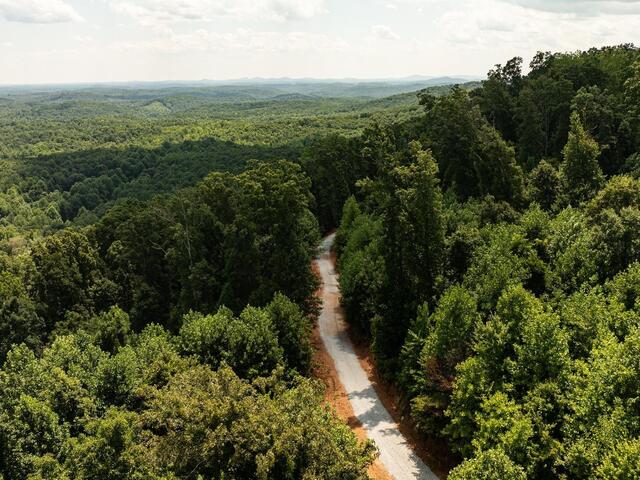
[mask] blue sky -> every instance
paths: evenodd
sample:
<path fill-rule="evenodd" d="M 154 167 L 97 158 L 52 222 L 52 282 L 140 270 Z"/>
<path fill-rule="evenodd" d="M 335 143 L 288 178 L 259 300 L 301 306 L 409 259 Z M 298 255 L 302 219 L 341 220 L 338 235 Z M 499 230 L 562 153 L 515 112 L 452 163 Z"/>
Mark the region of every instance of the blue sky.
<path fill-rule="evenodd" d="M 149 80 L 187 80 L 253 77 L 381 78 L 414 75 L 482 75 L 494 64 L 520 54 L 527 62 L 537 50 L 572 50 L 619 43 L 640 43 L 640 0 L 222 0 L 0 0 L 0 83 L 50 83 Z"/>

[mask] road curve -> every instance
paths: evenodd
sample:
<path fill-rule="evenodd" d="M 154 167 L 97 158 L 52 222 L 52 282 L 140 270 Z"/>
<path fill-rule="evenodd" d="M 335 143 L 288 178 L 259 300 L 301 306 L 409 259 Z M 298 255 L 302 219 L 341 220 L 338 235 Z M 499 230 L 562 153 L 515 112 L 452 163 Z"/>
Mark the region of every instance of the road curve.
<path fill-rule="evenodd" d="M 438 480 L 438 478 L 410 448 L 395 422 L 380 400 L 359 361 L 346 331 L 343 315 L 339 305 L 339 296 L 338 279 L 330 255 L 330 250 L 334 240 L 334 235 L 330 235 L 323 240 L 317 260 L 322 282 L 321 294 L 322 302 L 322 309 L 319 319 L 319 329 L 321 338 L 329 354 L 333 360 L 341 382 L 347 393 L 354 412 L 366 431 L 368 437 L 376 443 L 380 453 L 380 460 L 389 473 L 397 480 L 421 479 L 428 480 Z"/>

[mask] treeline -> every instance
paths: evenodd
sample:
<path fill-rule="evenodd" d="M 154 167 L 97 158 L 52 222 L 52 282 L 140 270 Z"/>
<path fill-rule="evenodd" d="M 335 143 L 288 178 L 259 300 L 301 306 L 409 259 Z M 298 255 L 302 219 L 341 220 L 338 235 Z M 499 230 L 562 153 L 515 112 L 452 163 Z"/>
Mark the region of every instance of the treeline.
<path fill-rule="evenodd" d="M 321 231 L 338 228 L 336 241 L 343 305 L 353 325 L 371 339 L 378 366 L 404 393 L 412 416 L 422 433 L 445 438 L 463 462 L 451 474 L 452 479 L 511 478 L 637 478 L 640 455 L 639 377 L 640 353 L 640 51 L 627 45 L 570 54 L 538 54 L 525 76 L 518 57 L 492 70 L 482 87 L 470 92 L 458 87 L 443 97 L 420 93 L 421 115 L 405 108 L 397 122 L 382 126 L 374 123 L 359 135 L 363 113 L 225 122 L 194 124 L 140 122 L 141 138 L 107 119 L 66 118 L 67 103 L 46 106 L 41 113 L 19 110 L 0 126 L 8 135 L 0 154 L 9 159 L 0 206 L 0 479 L 43 479 L 330 478 L 363 479 L 376 452 L 369 443 L 362 443 L 324 407 L 320 390 L 304 376 L 310 374 L 310 333 L 317 282 L 309 266 Z M 310 143 L 298 163 L 274 159 L 300 148 L 309 132 L 328 134 Z M 212 127 L 251 148 L 206 140 Z M 234 172 L 216 172 L 197 182 L 208 168 L 221 166 Z M 220 146 L 229 164 L 207 155 Z M 295 149 L 281 139 L 295 136 Z"/>
<path fill-rule="evenodd" d="M 248 102 L 240 90 L 229 90 L 222 101 L 216 96 L 201 95 L 187 87 L 156 91 L 130 90 L 71 90 L 64 92 L 0 91 L 0 155 L 4 168 L 0 184 L 0 196 L 13 188 L 22 194 L 22 200 L 37 210 L 46 203 L 45 210 L 58 212 L 58 218 L 46 225 L 34 224 L 16 229 L 22 234 L 46 233 L 61 227 L 57 219 L 78 225 L 94 224 L 119 198 L 149 199 L 158 194 L 165 194 L 196 183 L 212 171 L 241 172 L 248 160 L 297 159 L 310 139 L 332 134 L 357 135 L 373 118 L 414 118 L 419 108 L 415 94 L 405 94 L 374 100 L 359 98 L 327 98 L 291 95 Z M 451 86 L 440 86 L 427 89 L 436 95 L 445 94 Z"/>
<path fill-rule="evenodd" d="M 459 88 L 441 99 L 422 94 L 425 115 L 415 120 L 372 128 L 355 140 L 331 138 L 312 147 L 302 158 L 310 170 L 321 224 L 326 231 L 334 227 L 337 213 L 342 212 L 336 242 L 343 305 L 353 326 L 370 339 L 379 369 L 402 389 L 413 419 L 424 434 L 443 438 L 464 461 L 451 472 L 450 479 L 521 478 L 630 479 L 640 477 L 640 418 L 637 407 L 640 372 L 640 186 L 635 165 L 640 151 L 640 51 L 629 45 L 569 54 L 538 54 L 527 76 L 521 73 L 521 58 L 493 69 L 481 88 L 468 94 Z"/>
<path fill-rule="evenodd" d="M 244 169 L 247 160 L 280 158 L 296 160 L 309 138 L 334 132 L 349 135 L 357 132 L 373 117 L 415 115 L 418 103 L 413 95 L 390 99 L 388 104 L 353 98 L 334 99 L 309 97 L 299 101 L 295 96 L 247 102 L 241 92 L 229 91 L 225 101 L 200 95 L 187 88 L 178 88 L 165 91 L 147 92 L 137 90 L 108 92 L 77 90 L 50 92 L 8 91 L 0 94 L 0 154 L 4 167 L 0 188 L 2 193 L 16 187 L 27 203 L 36 204 L 49 195 L 49 205 L 58 211 L 63 219 L 84 225 L 95 222 L 119 198 L 148 199 L 155 195 L 194 185 L 211 171 L 230 171 L 236 173 Z"/>
<path fill-rule="evenodd" d="M 310 340 L 317 282 L 309 266 L 319 239 L 317 222 L 309 210 L 310 182 L 299 166 L 283 160 L 266 163 L 252 163 L 241 174 L 213 173 L 194 187 L 146 202 L 126 201 L 115 206 L 97 224 L 81 229 L 65 229 L 24 246 L 19 254 L 2 254 L 0 284 L 0 476 L 5 480 L 39 479 L 324 478 L 364 479 L 376 452 L 371 443 L 361 441 L 325 406 L 321 387 L 309 379 L 312 351 Z"/>
<path fill-rule="evenodd" d="M 171 115 L 164 103 L 90 98 L 81 94 L 26 94 L 0 99 L 0 154 L 5 168 L 0 191 L 0 479 L 185 479 L 189 478 L 268 479 L 331 478 L 364 479 L 376 452 L 372 444 L 359 441 L 325 404 L 321 386 L 311 380 L 311 330 L 317 307 L 311 261 L 320 237 L 309 176 L 294 161 L 310 137 L 335 132 L 351 135 L 376 115 L 411 117 L 417 109 L 416 98 L 397 98 L 384 105 L 360 100 L 288 99 L 238 104 L 206 105 L 194 98 L 178 98 L 169 106 L 182 112 Z"/>

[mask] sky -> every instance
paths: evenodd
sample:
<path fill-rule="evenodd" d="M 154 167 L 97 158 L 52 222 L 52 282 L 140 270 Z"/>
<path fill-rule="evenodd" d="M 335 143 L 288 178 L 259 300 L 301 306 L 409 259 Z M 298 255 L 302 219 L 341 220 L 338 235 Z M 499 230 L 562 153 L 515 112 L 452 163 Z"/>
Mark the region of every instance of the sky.
<path fill-rule="evenodd" d="M 527 64 L 536 51 L 567 51 L 623 43 L 640 43 L 640 0 L 201 0 L 0 0 L 0 84 L 64 83 L 181 80 L 220 80 L 251 77 L 378 78 L 396 78 L 414 75 L 483 75 L 495 64 L 521 55 Z"/>

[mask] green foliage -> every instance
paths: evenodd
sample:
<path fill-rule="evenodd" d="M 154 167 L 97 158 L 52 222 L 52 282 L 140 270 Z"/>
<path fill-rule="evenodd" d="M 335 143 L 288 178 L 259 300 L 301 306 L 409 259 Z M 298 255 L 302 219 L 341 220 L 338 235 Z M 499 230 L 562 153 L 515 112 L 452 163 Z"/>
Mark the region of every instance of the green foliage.
<path fill-rule="evenodd" d="M 421 356 L 421 362 L 426 367 L 431 361 L 436 360 L 446 375 L 451 374 L 457 364 L 465 359 L 470 353 L 470 345 L 476 325 L 479 320 L 475 298 L 463 287 L 455 286 L 448 289 L 439 300 L 437 307 L 430 319 L 424 346 Z"/>
<path fill-rule="evenodd" d="M 57 325 L 54 334 L 82 332 L 88 334 L 101 349 L 110 352 L 114 352 L 120 347 L 128 344 L 131 333 L 131 327 L 128 314 L 118 307 L 114 306 L 99 314 L 88 317 L 74 312 L 69 312 L 65 320 Z"/>
<path fill-rule="evenodd" d="M 270 318 L 278 339 L 278 343 L 283 351 L 284 360 L 288 367 L 306 375 L 310 372 L 313 352 L 311 341 L 311 322 L 309 317 L 294 303 L 282 294 L 278 293 L 265 309 Z"/>
<path fill-rule="evenodd" d="M 545 312 L 541 312 L 528 317 L 523 323 L 520 342 L 515 345 L 515 353 L 517 360 L 513 366 L 514 381 L 523 386 L 533 385 L 548 380 L 555 380 L 562 377 L 569 364 L 568 340 L 566 332 L 560 326 L 560 321 L 557 315 Z"/>
<path fill-rule="evenodd" d="M 625 309 L 640 314 L 640 264 L 636 262 L 629 266 L 627 270 L 620 273 L 606 284 L 606 289 L 613 299 L 623 305 Z"/>
<path fill-rule="evenodd" d="M 591 221 L 594 242 L 597 255 L 600 279 L 606 279 L 612 277 L 640 258 L 640 244 L 637 235 L 640 218 L 640 182 L 627 177 L 614 177 L 607 184 L 587 206 L 586 209 Z"/>
<path fill-rule="evenodd" d="M 425 144 L 432 148 L 440 166 L 444 186 L 453 188 L 463 198 L 474 196 L 492 195 L 499 200 L 519 201 L 522 194 L 522 172 L 516 163 L 514 150 L 503 140 L 499 133 L 484 120 L 478 107 L 474 105 L 468 94 L 463 89 L 454 89 L 450 95 L 433 100 L 423 100 L 427 108 L 426 123 Z"/>
<path fill-rule="evenodd" d="M 619 211 L 627 207 L 640 208 L 640 181 L 631 178 L 627 176 L 616 176 L 606 183 L 606 184 L 588 204 L 585 209 L 590 217 L 594 217 L 608 209 Z"/>
<path fill-rule="evenodd" d="M 334 250 L 339 258 L 340 257 L 348 241 L 353 224 L 360 216 L 362 212 L 359 204 L 354 196 L 350 196 L 343 205 L 341 218 L 339 226 L 336 232 L 334 243 Z"/>
<path fill-rule="evenodd" d="M 518 124 L 519 149 L 521 162 L 530 167 L 535 166 L 536 159 L 557 155 L 567 135 L 568 117 L 570 104 L 573 93 L 571 81 L 565 78 L 554 78 L 550 75 L 536 77 L 532 75 L 524 85 L 517 98 L 516 117 Z"/>
<path fill-rule="evenodd" d="M 569 200 L 572 204 L 576 205 L 593 197 L 603 184 L 603 175 L 598 160 L 600 153 L 600 147 L 586 132 L 578 115 L 574 113 L 571 118 L 571 127 L 567 144 L 563 151 L 564 161 L 561 166 L 562 177 L 565 183 Z"/>
<path fill-rule="evenodd" d="M 626 336 L 631 328 L 639 324 L 636 312 L 626 310 L 624 304 L 612 296 L 605 296 L 600 289 L 594 289 L 590 291 L 578 291 L 562 301 L 559 308 L 562 322 L 570 336 L 570 348 L 573 358 L 587 358 L 597 340 L 603 336 L 608 331 L 613 332 L 622 337 Z"/>
<path fill-rule="evenodd" d="M 251 384 L 240 378 L 227 366 L 215 371 L 179 354 L 176 345 L 181 341 L 158 326 L 149 326 L 115 354 L 101 351 L 87 335 L 60 336 L 38 357 L 25 346 L 13 348 L 0 371 L 0 469 L 6 479 L 160 479 L 189 478 L 193 474 L 207 478 L 332 478 L 365 479 L 367 468 L 375 457 L 375 449 L 370 442 L 361 442 L 324 404 L 320 386 L 304 378 L 288 384 L 278 372 Z M 240 318 L 246 322 L 266 321 L 268 312 L 248 308 Z M 291 313 L 292 303 L 279 296 L 270 307 L 280 314 Z M 264 317 L 251 321 L 249 315 Z"/>
<path fill-rule="evenodd" d="M 29 197 L 22 192 L 14 185 L 0 192 L 0 237 L 3 249 L 13 250 L 24 240 L 20 235 L 30 235 L 34 232 L 41 231 L 47 232 L 62 225 L 62 219 L 59 211 L 62 200 L 61 195 L 57 192 L 45 195 L 35 201 L 29 201 Z"/>
<path fill-rule="evenodd" d="M 30 96 L 1 103 L 17 124 L 0 124 L 6 142 L 0 148 L 10 159 L 1 195 L 0 335 L 0 474 L 5 480 L 130 478 L 166 480 L 209 475 L 213 464 L 218 465 L 214 478 L 364 478 L 375 453 L 371 444 L 361 443 L 325 406 L 317 386 L 297 376 L 310 372 L 312 351 L 310 337 L 317 282 L 309 266 L 319 240 L 318 221 L 310 211 L 320 214 L 312 194 L 320 179 L 314 162 L 293 163 L 282 159 L 294 160 L 310 135 L 334 138 L 337 131 L 352 135 L 365 123 L 358 115 L 381 108 L 365 101 L 250 103 L 206 108 L 192 99 L 189 108 L 204 110 L 177 118 L 174 110 L 185 107 L 184 99 L 150 101 L 137 113 L 117 100 L 102 103 L 97 93 L 90 109 L 83 98 L 70 100 L 64 114 L 58 114 L 46 94 L 34 103 L 34 111 L 24 117 L 17 108 Z M 177 412 L 170 400 L 186 393 L 180 407 L 209 415 L 210 422 L 198 424 L 202 437 L 180 437 L 170 453 L 165 447 L 185 432 L 170 427 Z M 212 398 L 211 382 L 224 378 L 240 394 Z M 409 97 L 391 102 L 394 112 L 411 116 L 417 101 Z M 358 110 L 327 118 L 314 118 L 328 103 Z M 170 457 L 177 455 L 189 461 L 183 450 L 204 452 L 187 471 Z M 197 370 L 203 381 L 189 391 L 187 377 Z M 227 439 L 221 427 L 235 425 L 235 436 Z M 346 197 L 333 199 L 338 214 Z M 213 457 L 212 438 L 222 439 Z M 355 178 L 345 184 L 349 193 Z"/>
<path fill-rule="evenodd" d="M 636 414 L 630 406 L 634 402 L 632 393 L 636 387 L 638 332 L 635 328 L 624 342 L 619 342 L 611 335 L 604 336 L 594 348 L 588 360 L 577 363 L 567 398 L 568 405 L 570 409 L 564 429 L 566 449 L 563 461 L 569 474 L 582 478 L 594 476 L 595 470 L 606 454 L 623 441 L 638 435 Z"/>
<path fill-rule="evenodd" d="M 503 67 L 499 65 L 490 71 L 482 89 L 474 93 L 483 114 L 501 133 L 506 139 L 515 143 L 521 163 L 529 169 L 534 168 L 541 159 L 552 157 L 558 160 L 567 141 L 571 111 L 577 112 L 587 130 L 602 147 L 601 165 L 606 174 L 616 174 L 626 158 L 637 150 L 637 122 L 634 118 L 634 88 L 636 75 L 633 66 L 639 59 L 638 49 L 631 44 L 584 51 L 563 53 L 539 52 L 532 61 L 530 73 L 524 77 L 521 73 L 521 59 L 513 58 Z"/>
<path fill-rule="evenodd" d="M 24 343 L 29 346 L 36 349 L 40 347 L 46 333 L 45 322 L 38 314 L 36 302 L 32 298 L 28 288 L 24 281 L 24 277 L 31 269 L 32 265 L 29 258 L 1 255 L 0 261 L 0 364 L 4 359 L 7 353 L 14 344 Z"/>
<path fill-rule="evenodd" d="M 444 425 L 444 411 L 448 404 L 456 365 L 471 355 L 471 345 L 476 325 L 479 319 L 475 298 L 463 287 L 453 286 L 443 294 L 434 313 L 429 317 L 426 307 L 419 310 L 417 320 L 408 334 L 402 352 L 404 375 L 404 383 L 413 397 L 411 403 L 411 413 L 421 431 L 439 434 Z"/>
<path fill-rule="evenodd" d="M 314 141 L 302 154 L 300 161 L 305 171 L 312 180 L 312 190 L 315 200 L 315 212 L 322 230 L 327 231 L 338 226 L 341 216 L 342 208 L 346 201 L 355 191 L 356 181 L 368 175 L 367 167 L 358 151 L 358 144 L 353 140 L 338 136 L 334 136 Z"/>
<path fill-rule="evenodd" d="M 592 234 L 587 225 L 586 218 L 583 212 L 569 207 L 558 214 L 550 223 L 550 234 L 547 240 L 547 251 L 549 258 L 550 269 L 547 279 L 547 284 L 553 287 L 566 290 L 574 291 L 584 284 L 595 284 L 597 277 L 597 266 L 596 259 L 592 252 L 594 251 L 594 242 Z"/>
<path fill-rule="evenodd" d="M 235 478 L 291 479 L 296 478 L 323 478 L 366 479 L 366 467 L 373 461 L 374 448 L 371 443 L 360 443 L 349 429 L 320 404 L 321 398 L 318 391 L 307 381 L 289 390 L 276 389 L 275 394 L 266 394 L 240 380 L 227 367 L 215 372 L 203 367 L 198 367 L 179 374 L 163 389 L 153 395 L 148 411 L 143 414 L 143 424 L 154 432 L 162 429 L 163 433 L 152 439 L 152 453 L 161 465 L 170 466 L 179 478 L 196 474 L 209 478 L 219 478 L 223 475 Z"/>
<path fill-rule="evenodd" d="M 455 448 L 465 455 L 477 454 L 490 448 L 501 448 L 514 461 L 525 468 L 528 474 L 544 477 L 554 471 L 554 464 L 559 454 L 558 442 L 551 437 L 554 422 L 558 421 L 560 392 L 556 382 L 565 382 L 569 370 L 570 362 L 567 333 L 560 327 L 558 316 L 545 311 L 542 303 L 521 287 L 513 287 L 505 292 L 498 303 L 495 315 L 485 324 L 477 328 L 473 348 L 477 355 L 459 364 L 450 403 L 446 413 L 450 421 L 443 431 L 452 441 Z"/>
<path fill-rule="evenodd" d="M 627 122 L 624 115 L 619 112 L 616 103 L 619 101 L 614 94 L 601 90 L 598 85 L 587 87 L 582 87 L 576 94 L 572 103 L 572 109 L 579 114 L 586 131 L 590 133 L 601 148 L 600 165 L 605 173 L 611 175 L 619 171 L 624 161 L 631 138 Z"/>
<path fill-rule="evenodd" d="M 247 307 L 236 319 L 229 309 L 221 309 L 214 315 L 205 316 L 197 313 L 191 313 L 185 316 L 180 331 L 180 343 L 183 352 L 197 356 L 200 361 L 208 364 L 216 370 L 225 362 L 242 377 L 252 379 L 258 376 L 268 376 L 283 360 L 283 350 L 279 345 L 275 328 L 268 312 L 254 307 Z"/>
<path fill-rule="evenodd" d="M 496 479 L 523 480 L 527 478 L 523 469 L 514 463 L 505 453 L 498 449 L 481 452 L 478 456 L 466 461 L 451 471 L 448 478 L 451 480 L 492 480 Z"/>
<path fill-rule="evenodd" d="M 526 464 L 532 453 L 534 446 L 531 442 L 533 435 L 533 426 L 531 420 L 524 415 L 517 404 L 511 400 L 503 393 L 497 393 L 482 402 L 477 420 L 478 430 L 475 435 L 472 443 L 476 452 L 486 451 L 491 449 L 498 448 L 506 453 L 508 457 L 521 465 Z"/>
<path fill-rule="evenodd" d="M 177 330 L 182 315 L 191 310 L 213 312 L 224 304 L 237 312 L 249 304 L 262 306 L 268 303 L 276 292 L 284 292 L 308 313 L 315 307 L 311 295 L 315 290 L 316 280 L 309 265 L 319 239 L 317 223 L 308 209 L 311 198 L 309 191 L 310 182 L 297 165 L 282 160 L 269 163 L 254 163 L 244 172 L 237 175 L 213 173 L 195 187 L 166 198 L 159 198 L 147 203 L 127 202 L 116 207 L 90 229 L 113 282 L 120 286 L 117 304 L 130 314 L 133 327 L 139 329 L 153 320 Z"/>
<path fill-rule="evenodd" d="M 384 260 L 380 249 L 382 230 L 381 222 L 366 214 L 356 216 L 350 223 L 348 215 L 342 218 L 346 221 L 341 225 L 336 238 L 344 238 L 346 243 L 339 257 L 341 303 L 347 314 L 349 321 L 368 337 L 371 333 L 371 323 L 378 311 L 383 285 L 384 275 Z"/>
<path fill-rule="evenodd" d="M 140 423 L 136 413 L 109 409 L 103 418 L 92 420 L 86 424 L 85 434 L 73 439 L 69 443 L 69 452 L 65 462 L 65 471 L 70 478 L 83 479 L 100 479 L 107 478 L 117 480 L 153 478 L 164 478 L 145 455 L 142 443 Z"/>
<path fill-rule="evenodd" d="M 484 242 L 475 251 L 464 279 L 464 285 L 476 293 L 479 305 L 482 309 L 489 310 L 495 306 L 501 294 L 507 287 L 520 284 L 528 280 L 531 275 L 530 262 L 535 263 L 536 253 L 525 236 L 522 229 L 514 225 L 497 225 L 484 228 Z"/>
<path fill-rule="evenodd" d="M 46 453 L 60 455 L 69 434 L 65 427 L 60 425 L 58 416 L 47 403 L 27 395 L 21 395 L 10 411 L 3 411 L 3 419 L 0 436 L 2 440 L 2 456 L 3 470 L 9 479 L 16 478 L 26 478 L 29 472 L 33 470 L 37 458 Z"/>
<path fill-rule="evenodd" d="M 370 163 L 369 178 L 359 181 L 360 190 L 346 202 L 336 240 L 344 307 L 351 322 L 371 335 L 378 364 L 402 389 L 417 427 L 430 435 L 445 435 L 452 449 L 468 459 L 459 467 L 461 478 L 490 478 L 494 461 L 507 478 L 596 478 L 597 469 L 616 444 L 632 441 L 640 434 L 634 408 L 631 404 L 634 346 L 640 311 L 637 268 L 640 225 L 638 181 L 619 173 L 636 171 L 633 154 L 638 150 L 638 126 L 632 99 L 638 50 L 630 44 L 567 54 L 538 53 L 525 77 L 518 57 L 492 70 L 483 86 L 470 94 L 454 88 L 447 97 L 419 96 L 425 111 L 424 118 L 372 130 L 363 136 L 362 154 Z M 442 243 L 420 235 L 426 223 L 409 208 L 413 185 L 404 182 L 403 169 L 416 164 L 410 148 L 415 138 L 432 150 L 444 191 L 438 207 L 442 228 Z M 439 272 L 428 293 L 416 286 L 436 264 Z M 424 246 L 440 244 L 441 258 L 427 262 Z M 528 171 L 525 190 L 521 167 Z M 433 208 L 416 203 L 421 213 Z M 403 338 L 399 353 L 394 342 Z"/>
<path fill-rule="evenodd" d="M 640 441 L 634 440 L 622 444 L 615 447 L 613 451 L 609 453 L 597 470 L 596 474 L 598 479 L 623 480 L 631 480 L 640 477 Z"/>
<path fill-rule="evenodd" d="M 515 102 L 514 98 L 522 87 L 522 57 L 516 57 L 506 62 L 505 66 L 497 65 L 488 74 L 488 79 L 482 83 L 482 88 L 473 92 L 478 97 L 478 103 L 483 114 L 487 119 L 502 135 L 507 141 L 513 141 L 516 137 L 516 124 L 514 116 Z"/>
<path fill-rule="evenodd" d="M 627 79 L 624 84 L 624 94 L 625 102 L 631 113 L 637 115 L 638 111 L 638 106 L 640 103 L 640 59 L 632 65 L 632 74 Z"/>
<path fill-rule="evenodd" d="M 528 195 L 531 201 L 538 203 L 544 210 L 550 210 L 556 203 L 559 199 L 562 191 L 562 183 L 560 175 L 557 169 L 552 165 L 543 159 L 529 174 L 528 181 Z"/>
<path fill-rule="evenodd" d="M 340 225 L 335 238 L 343 306 L 351 323 L 371 339 L 380 371 L 398 384 L 419 430 L 443 438 L 465 459 L 450 478 L 637 478 L 639 423 L 640 282 L 639 51 L 630 44 L 570 53 L 537 53 L 526 76 L 519 56 L 491 70 L 484 83 L 369 100 L 352 95 L 380 95 L 394 88 L 377 84 L 356 86 L 202 87 L 151 90 L 0 93 L 0 154 L 4 161 L 0 200 L 0 476 L 6 480 L 30 479 L 327 478 L 364 479 L 375 452 L 327 410 L 317 385 L 300 377 L 311 372 L 310 331 L 317 284 L 310 265 L 322 232 Z"/>
<path fill-rule="evenodd" d="M 63 319 L 66 311 L 75 309 L 86 311 L 91 308 L 93 299 L 91 294 L 100 286 L 101 269 L 100 260 L 95 249 L 84 234 L 70 230 L 65 230 L 55 235 L 44 239 L 33 246 L 31 257 L 34 263 L 35 271 L 33 282 L 34 293 L 42 309 L 41 313 L 50 326 Z"/>
<path fill-rule="evenodd" d="M 631 176 L 636 179 L 640 179 L 640 153 L 636 153 L 631 155 L 625 160 L 624 165 L 620 168 L 620 173 Z"/>
<path fill-rule="evenodd" d="M 456 372 L 456 377 L 453 383 L 449 406 L 445 413 L 449 420 L 448 424 L 444 427 L 443 432 L 449 440 L 451 448 L 465 456 L 471 456 L 474 450 L 471 443 L 477 430 L 477 414 L 480 410 L 482 401 L 492 390 L 487 366 L 479 356 L 473 356 L 457 365 Z"/>
<path fill-rule="evenodd" d="M 419 304 L 432 299 L 441 275 L 444 245 L 444 227 L 442 215 L 442 197 L 437 176 L 438 168 L 430 152 L 422 150 L 419 142 L 412 142 L 407 153 L 409 165 L 398 164 L 391 158 L 377 181 L 371 187 L 380 200 L 380 210 L 382 229 L 380 249 L 384 262 L 385 278 L 381 294 L 386 308 L 374 324 L 374 341 L 373 348 L 376 355 L 382 361 L 391 359 L 399 353 L 409 325 L 409 320 L 414 314 Z"/>
<path fill-rule="evenodd" d="M 350 137 L 359 133 L 372 119 L 409 118 L 417 116 L 418 106 L 415 94 L 398 95 L 387 99 L 355 98 L 360 95 L 382 95 L 408 91 L 409 86 L 373 85 L 310 85 L 288 87 L 184 87 L 149 89 L 69 89 L 64 92 L 36 92 L 30 89 L 0 92 L 0 135 L 3 139 L 0 152 L 8 168 L 0 186 L 0 207 L 3 211 L 2 230 L 13 233 L 34 229 L 46 231 L 61 226 L 61 220 L 72 220 L 79 224 L 94 223 L 116 200 L 128 198 L 147 199 L 155 195 L 194 185 L 212 171 L 240 172 L 251 159 L 268 160 L 278 158 L 296 159 L 312 137 L 345 135 Z M 447 87 L 435 87 L 434 94 L 446 93 Z M 310 94 L 289 95 L 298 88 Z M 423 85 L 413 84 L 415 91 Z M 335 98 L 337 89 L 342 98 Z"/>

